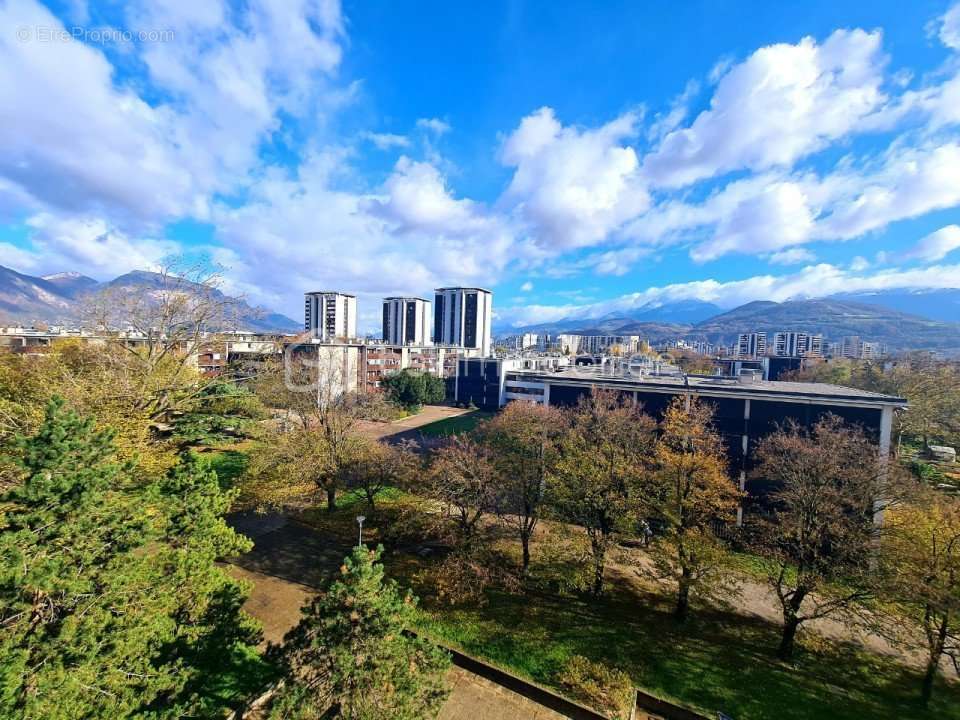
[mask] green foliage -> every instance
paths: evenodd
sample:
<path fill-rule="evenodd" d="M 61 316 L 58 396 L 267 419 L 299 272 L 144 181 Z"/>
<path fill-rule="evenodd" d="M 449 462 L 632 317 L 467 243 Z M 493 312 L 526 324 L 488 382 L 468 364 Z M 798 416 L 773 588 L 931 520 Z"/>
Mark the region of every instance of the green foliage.
<path fill-rule="evenodd" d="M 19 441 L 16 459 L 23 473 L 19 483 L 3 497 L 7 509 L 0 532 L 0 620 L 5 631 L 0 636 L 0 716 L 48 719 L 217 716 L 229 702 L 213 669 L 240 664 L 242 673 L 254 679 L 262 664 L 248 653 L 249 644 L 257 639 L 256 627 L 240 612 L 245 590 L 214 564 L 217 558 L 249 548 L 221 519 L 232 497 L 221 493 L 214 474 L 199 461 L 187 458 L 161 481 L 144 482 L 133 463 L 118 461 L 112 430 L 97 430 L 94 421 L 65 409 L 63 400 L 55 399 L 47 407 L 45 420 L 34 436 Z"/>
<path fill-rule="evenodd" d="M 631 710 L 635 691 L 629 676 L 624 672 L 590 660 L 580 655 L 574 655 L 568 659 L 563 669 L 557 677 L 558 684 L 562 686 L 569 695 L 588 706 L 601 711 L 613 720 L 627 720 Z"/>
<path fill-rule="evenodd" d="M 227 380 L 217 379 L 202 387 L 193 401 L 189 410 L 177 416 L 174 421 L 173 437 L 181 446 L 219 443 L 254 435 L 257 427 L 255 421 L 266 416 L 260 401 L 248 388 Z"/>
<path fill-rule="evenodd" d="M 287 669 L 286 683 L 273 706 L 271 717 L 310 719 L 331 716 L 348 720 L 418 720 L 435 716 L 447 695 L 442 677 L 449 665 L 449 657 L 427 641 L 404 634 L 415 618 L 416 600 L 410 595 L 403 596 L 392 581 L 385 582 L 383 566 L 378 562 L 383 548 L 373 551 L 358 546 L 344 561 L 339 579 L 304 608 L 302 622 L 286 637 L 283 654 Z"/>
<path fill-rule="evenodd" d="M 382 381 L 382 385 L 389 399 L 397 405 L 408 410 L 412 410 L 426 404 L 434 404 L 442 402 L 445 398 L 445 383 L 443 379 L 432 374 L 419 372 L 407 369 L 386 376 Z"/>

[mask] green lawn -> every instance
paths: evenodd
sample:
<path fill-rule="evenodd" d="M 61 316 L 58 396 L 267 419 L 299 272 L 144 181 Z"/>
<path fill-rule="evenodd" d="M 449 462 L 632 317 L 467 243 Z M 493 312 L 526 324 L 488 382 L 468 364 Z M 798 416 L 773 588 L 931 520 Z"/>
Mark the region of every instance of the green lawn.
<path fill-rule="evenodd" d="M 491 412 L 476 410 L 465 414 L 442 419 L 417 428 L 423 435 L 429 437 L 446 437 L 455 434 L 468 432 L 474 429 L 480 421 L 493 417 Z"/>
<path fill-rule="evenodd" d="M 236 481 L 244 472 L 249 462 L 249 458 L 246 452 L 233 449 L 220 449 L 201 453 L 210 463 L 212 468 L 217 474 L 218 479 L 222 487 L 232 487 Z"/>
<path fill-rule="evenodd" d="M 661 596 L 644 597 L 615 591 L 600 604 L 571 597 L 492 594 L 486 607 L 465 609 L 424 608 L 421 631 L 547 685 L 555 685 L 556 674 L 572 654 L 624 669 L 638 686 L 651 693 L 697 709 L 712 717 L 720 710 L 737 720 L 762 719 L 792 720 L 829 718 L 836 720 L 927 718 L 960 718 L 960 685 L 939 684 L 930 709 L 924 713 L 916 702 L 920 680 L 918 674 L 890 660 L 847 645 L 819 641 L 815 650 L 803 649 L 792 666 L 774 658 L 779 629 L 767 623 L 724 612 L 700 610 L 684 627 L 676 624 Z"/>

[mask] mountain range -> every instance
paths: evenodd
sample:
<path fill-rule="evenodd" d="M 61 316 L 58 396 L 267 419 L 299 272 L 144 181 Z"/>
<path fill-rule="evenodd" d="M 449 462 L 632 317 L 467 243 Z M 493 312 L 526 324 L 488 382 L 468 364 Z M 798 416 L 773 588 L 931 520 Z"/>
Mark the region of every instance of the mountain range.
<path fill-rule="evenodd" d="M 0 265 L 0 322 L 26 324 L 41 322 L 57 324 L 73 324 L 80 317 L 85 298 L 106 289 L 127 292 L 154 292 L 162 288 L 165 280 L 159 273 L 134 271 L 103 283 L 75 272 L 66 272 L 38 277 L 23 274 Z M 216 296 L 230 301 L 239 329 L 261 332 L 285 332 L 294 333 L 302 331 L 302 324 L 286 316 L 261 308 L 251 306 L 241 299 L 231 298 L 216 290 Z"/>
<path fill-rule="evenodd" d="M 656 341 L 682 338 L 724 344 L 732 344 L 740 333 L 751 332 L 803 331 L 822 334 L 830 342 L 849 335 L 860 335 L 864 340 L 882 342 L 891 350 L 930 349 L 955 354 L 960 352 L 960 289 L 918 290 L 898 290 L 843 294 L 816 299 L 799 299 L 782 302 L 756 301 L 725 311 L 711 304 L 692 301 L 641 308 L 637 311 L 612 313 L 596 318 L 570 317 L 559 321 L 509 329 L 510 333 L 632 334 Z"/>
<path fill-rule="evenodd" d="M 805 331 L 822 334 L 830 342 L 851 334 L 886 344 L 890 350 L 930 349 L 960 355 L 960 289 L 900 289 L 863 293 L 845 293 L 818 299 L 796 299 L 783 302 L 755 301 L 726 311 L 711 303 L 694 300 L 649 305 L 626 312 L 616 312 L 597 317 L 568 317 L 559 321 L 516 328 L 495 327 L 499 334 L 524 332 L 598 334 L 633 334 L 655 341 L 681 338 L 731 344 L 741 332 Z M 0 265 L 0 323 L 31 324 L 37 322 L 75 324 L 87 296 L 108 288 L 130 292 L 153 292 L 162 287 L 162 277 L 154 272 L 134 271 L 104 283 L 77 273 L 66 272 L 40 277 L 26 275 Z M 303 326 L 292 318 L 232 298 L 241 329 L 265 332 L 300 332 Z"/>

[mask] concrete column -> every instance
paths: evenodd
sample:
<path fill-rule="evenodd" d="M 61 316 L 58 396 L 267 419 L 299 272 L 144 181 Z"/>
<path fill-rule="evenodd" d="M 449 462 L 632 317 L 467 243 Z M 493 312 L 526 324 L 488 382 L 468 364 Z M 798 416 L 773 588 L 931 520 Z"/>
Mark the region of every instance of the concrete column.
<path fill-rule="evenodd" d="M 893 410 L 892 406 L 887 405 L 882 408 L 881 414 L 880 433 L 878 456 L 881 488 L 885 485 L 889 460 L 892 428 Z M 875 526 L 880 527 L 883 523 L 883 519 L 885 507 L 882 498 L 874 501 L 874 513 L 873 518 Z"/>

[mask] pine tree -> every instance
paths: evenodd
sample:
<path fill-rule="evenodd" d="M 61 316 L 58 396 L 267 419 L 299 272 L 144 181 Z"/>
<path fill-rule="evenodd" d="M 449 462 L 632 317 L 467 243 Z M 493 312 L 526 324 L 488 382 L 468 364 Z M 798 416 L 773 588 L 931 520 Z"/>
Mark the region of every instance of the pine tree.
<path fill-rule="evenodd" d="M 115 462 L 111 431 L 95 431 L 93 421 L 64 409 L 62 400 L 54 399 L 47 407 L 45 421 L 35 436 L 21 441 L 19 461 L 24 480 L 3 498 L 7 507 L 0 539 L 0 621 L 4 630 L 0 638 L 0 715 L 51 720 L 81 718 L 115 718 L 129 716 L 144 700 L 149 701 L 162 689 L 176 684 L 175 667 L 154 664 L 154 650 L 165 630 L 157 619 L 158 599 L 149 584 L 150 572 L 143 549 L 157 536 L 157 520 L 142 511 L 143 503 L 156 497 L 156 488 L 136 488 L 133 467 Z"/>
<path fill-rule="evenodd" d="M 248 650 L 258 634 L 241 610 L 246 590 L 214 564 L 218 558 L 248 549 L 250 544 L 227 527 L 222 518 L 233 496 L 221 492 L 214 473 L 193 458 L 186 458 L 161 482 L 145 483 L 133 463 L 117 463 L 112 430 L 97 430 L 94 421 L 65 409 L 62 399 L 50 402 L 42 425 L 34 436 L 19 441 L 17 459 L 23 477 L 2 499 L 4 514 L 0 527 L 0 716 L 47 720 L 204 717 L 220 717 L 228 700 L 217 694 L 222 674 L 237 671 L 238 658 L 260 664 Z M 250 684 L 261 681 L 251 673 Z"/>
<path fill-rule="evenodd" d="M 287 682 L 273 706 L 271 717 L 283 720 L 334 717 L 346 720 L 418 720 L 436 716 L 447 694 L 442 678 L 450 662 L 446 654 L 423 639 L 408 636 L 403 631 L 412 623 L 416 602 L 409 594 L 402 596 L 395 583 L 384 581 L 384 568 L 379 562 L 382 548 L 372 551 L 359 546 L 344 560 L 340 578 L 324 593 L 318 595 L 304 608 L 302 622 L 287 636 L 283 652 L 287 670 Z"/>

